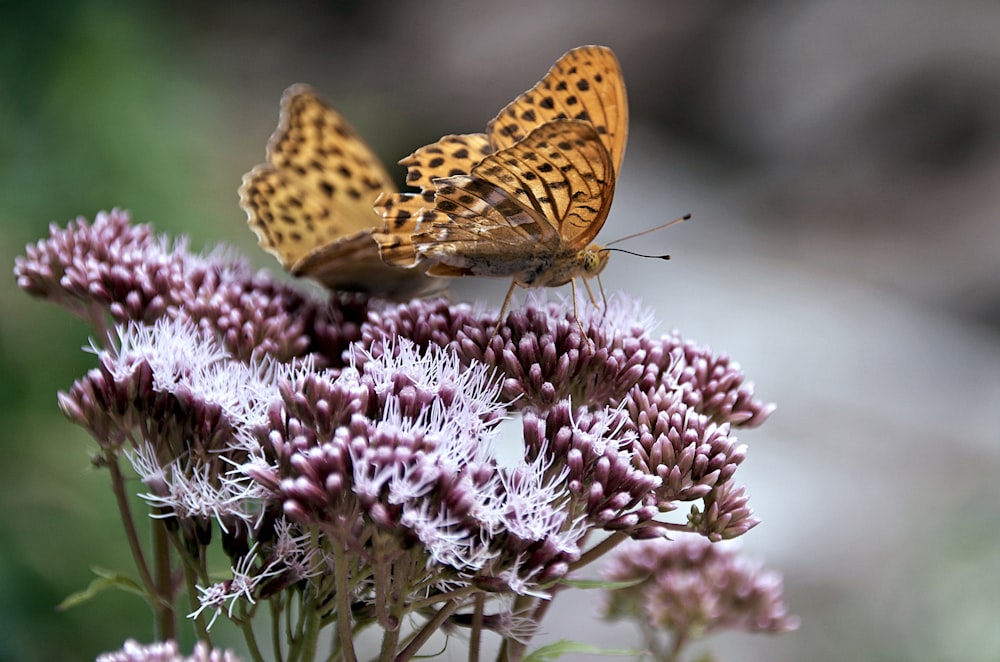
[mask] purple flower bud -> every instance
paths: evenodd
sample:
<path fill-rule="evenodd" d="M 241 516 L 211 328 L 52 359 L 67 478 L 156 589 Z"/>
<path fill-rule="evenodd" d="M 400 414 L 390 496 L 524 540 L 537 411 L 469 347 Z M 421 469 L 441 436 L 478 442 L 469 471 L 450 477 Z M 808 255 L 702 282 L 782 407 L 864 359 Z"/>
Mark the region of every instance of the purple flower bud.
<path fill-rule="evenodd" d="M 718 425 L 708 417 L 687 404 L 682 390 L 668 390 L 662 385 L 643 393 L 638 386 L 634 388 L 626 405 L 629 417 L 638 434 L 636 464 L 647 472 L 660 478 L 663 482 L 656 490 L 656 502 L 664 511 L 674 509 L 674 501 L 692 501 L 704 498 L 720 485 L 726 483 L 746 456 L 746 448 L 736 444 L 736 438 L 729 436 L 729 424 Z"/>
<path fill-rule="evenodd" d="M 579 326 L 565 307 L 557 304 L 542 305 L 531 299 L 526 306 L 511 313 L 493 341 L 492 353 L 503 357 L 500 366 L 506 374 L 503 396 L 519 408 L 528 407 L 547 408 L 566 398 L 572 398 L 574 404 L 596 407 L 609 405 L 617 394 L 625 393 L 641 377 L 646 353 L 640 344 L 641 328 L 634 328 L 624 331 L 599 315 L 589 316 L 586 337 L 581 334 Z M 460 342 L 459 347 L 470 358 L 490 363 L 486 348 L 470 342 Z"/>
<path fill-rule="evenodd" d="M 745 494 L 745 488 L 728 481 L 706 497 L 704 513 L 694 507 L 689 517 L 690 523 L 694 530 L 714 541 L 729 539 L 742 535 L 757 525 L 759 521 L 748 506 L 749 497 Z"/>
<path fill-rule="evenodd" d="M 674 334 L 657 339 L 643 338 L 641 343 L 648 356 L 638 386 L 642 392 L 650 392 L 664 385 L 668 390 L 681 389 L 685 404 L 719 424 L 726 423 L 739 427 L 758 427 L 774 411 L 775 405 L 755 400 L 753 383 L 744 383 L 744 376 L 738 365 L 725 354 L 714 355 L 709 347 L 701 347 Z"/>
<path fill-rule="evenodd" d="M 622 413 L 606 410 L 594 413 L 580 409 L 573 416 L 568 404 L 563 402 L 540 415 L 528 410 L 524 415 L 524 439 L 529 456 L 548 456 L 565 468 L 567 487 L 576 497 L 582 512 L 569 514 L 571 518 L 580 515 L 593 525 L 602 527 L 613 521 L 620 524 L 624 515 L 634 515 L 636 525 L 651 518 L 654 513 L 641 507 L 660 481 L 656 476 L 635 467 L 631 456 L 633 437 L 625 428 Z"/>

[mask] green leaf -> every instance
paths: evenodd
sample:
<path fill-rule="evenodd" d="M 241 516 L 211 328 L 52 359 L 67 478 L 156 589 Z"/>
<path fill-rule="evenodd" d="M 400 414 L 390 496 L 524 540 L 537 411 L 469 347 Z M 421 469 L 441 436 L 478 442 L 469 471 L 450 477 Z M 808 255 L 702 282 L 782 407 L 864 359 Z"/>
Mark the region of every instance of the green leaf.
<path fill-rule="evenodd" d="M 559 641 L 542 647 L 522 658 L 523 662 L 544 662 L 558 659 L 567 654 L 607 655 L 622 656 L 639 656 L 644 655 L 646 651 L 633 649 L 605 649 L 588 644 L 566 640 Z"/>
<path fill-rule="evenodd" d="M 92 572 L 98 576 L 84 590 L 70 594 L 55 608 L 59 611 L 64 611 L 89 601 L 105 590 L 114 589 L 132 593 L 148 600 L 148 596 L 145 590 L 135 581 L 125 576 L 103 568 L 93 567 Z"/>
<path fill-rule="evenodd" d="M 632 587 L 640 584 L 647 580 L 647 577 L 642 578 L 616 582 L 611 581 L 591 580 L 561 579 L 559 583 L 574 588 L 584 590 L 598 589 L 615 590 Z"/>

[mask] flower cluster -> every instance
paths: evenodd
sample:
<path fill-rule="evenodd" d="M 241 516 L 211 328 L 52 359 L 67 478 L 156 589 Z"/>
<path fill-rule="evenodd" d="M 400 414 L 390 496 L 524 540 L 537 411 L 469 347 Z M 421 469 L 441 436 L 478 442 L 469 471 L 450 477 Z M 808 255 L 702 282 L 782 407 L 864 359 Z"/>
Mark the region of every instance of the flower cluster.
<path fill-rule="evenodd" d="M 602 576 L 606 581 L 627 583 L 628 587 L 606 592 L 601 612 L 607 620 L 634 620 L 640 624 L 651 650 L 662 648 L 664 644 L 655 640 L 664 632 L 672 633 L 675 641 L 685 641 L 725 629 L 735 629 L 750 632 L 780 633 L 797 629 L 799 619 L 789 614 L 782 595 L 782 582 L 780 576 L 739 555 L 737 547 L 712 544 L 700 537 L 684 536 L 676 540 L 661 539 L 629 542 L 616 549 L 603 569 Z"/>
<path fill-rule="evenodd" d="M 97 657 L 97 662 L 240 662 L 240 658 L 231 651 L 227 650 L 212 649 L 204 642 L 197 642 L 191 656 L 185 656 L 181 654 L 176 642 L 172 641 L 143 645 L 134 640 L 127 640 L 121 650 L 103 654 Z"/>
<path fill-rule="evenodd" d="M 15 275 L 24 291 L 67 308 L 95 325 L 97 366 L 58 398 L 64 413 L 93 434 L 118 489 L 125 485 L 118 463 L 128 463 L 144 485 L 142 497 L 178 552 L 187 555 L 187 589 L 200 602 L 192 617 L 224 614 L 238 624 L 250 620 L 259 601 L 279 597 L 279 613 L 295 593 L 302 632 L 318 632 L 322 623 L 336 623 L 338 652 L 352 658 L 352 631 L 359 624 L 378 623 L 387 634 L 382 648 L 416 653 L 434 630 L 446 627 L 492 628 L 508 639 L 529 638 L 515 623 L 533 623 L 532 611 L 559 593 L 561 579 L 615 544 L 684 530 L 714 541 L 739 536 L 757 524 L 734 473 L 747 454 L 732 429 L 761 425 L 774 407 L 756 400 L 738 365 L 674 334 L 653 336 L 650 313 L 624 294 L 611 296 L 605 309 L 584 307 L 576 318 L 568 304 L 530 300 L 500 323 L 492 312 L 436 299 L 394 305 L 335 295 L 325 302 L 257 272 L 222 250 L 196 256 L 115 211 L 52 232 L 17 260 Z M 139 571 L 156 605 L 173 604 L 175 587 L 159 584 L 137 545 Z M 225 581 L 210 580 L 205 563 L 214 536 L 219 538 L 232 563 Z M 501 422 L 520 426 L 520 455 L 501 461 Z M 703 552 L 697 565 L 711 566 L 713 552 Z M 678 554 L 693 554 L 691 543 L 677 544 Z"/>
<path fill-rule="evenodd" d="M 19 286 L 28 294 L 60 305 L 102 330 L 108 318 L 114 325 L 134 321 L 150 324 L 159 319 L 183 317 L 219 337 L 227 350 L 238 357 L 269 356 L 283 362 L 312 353 L 321 361 L 339 362 L 340 354 L 357 336 L 365 308 L 348 299 L 331 298 L 329 302 L 314 299 L 264 273 L 255 274 L 248 264 L 223 248 L 201 255 L 189 252 L 186 240 L 172 242 L 156 235 L 148 224 L 133 225 L 128 212 L 114 210 L 99 214 L 92 224 L 80 217 L 63 229 L 52 224 L 49 238 L 26 248 L 26 255 L 16 258 L 15 275 Z"/>

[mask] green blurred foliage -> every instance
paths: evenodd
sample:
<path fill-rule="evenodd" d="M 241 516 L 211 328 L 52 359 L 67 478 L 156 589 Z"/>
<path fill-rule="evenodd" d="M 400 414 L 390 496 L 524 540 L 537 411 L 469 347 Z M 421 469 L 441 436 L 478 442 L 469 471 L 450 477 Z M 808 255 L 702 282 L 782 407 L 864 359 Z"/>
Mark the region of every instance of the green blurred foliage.
<path fill-rule="evenodd" d="M 62 225 L 72 218 L 115 207 L 131 208 L 137 221 L 152 221 L 160 232 L 191 235 L 194 248 L 215 243 L 245 231 L 235 192 L 244 165 L 232 157 L 233 129 L 228 128 L 221 96 L 199 64 L 185 32 L 172 23 L 166 5 L 83 0 L 55 2 L 0 2 L 0 261 L 9 271 L 0 288 L 0 442 L 5 460 L 0 466 L 0 491 L 4 505 L 0 541 L 0 648 L 0 660 L 92 659 L 97 653 L 118 648 L 126 636 L 148 641 L 152 638 L 150 611 L 132 595 L 103 593 L 91 604 L 58 613 L 55 608 L 67 595 L 85 587 L 93 577 L 89 567 L 96 565 L 127 573 L 132 567 L 105 474 L 89 466 L 93 441 L 61 416 L 55 395 L 94 365 L 94 357 L 82 351 L 89 329 L 63 311 L 32 300 L 16 289 L 10 270 L 25 244 L 45 237 L 50 220 Z"/>

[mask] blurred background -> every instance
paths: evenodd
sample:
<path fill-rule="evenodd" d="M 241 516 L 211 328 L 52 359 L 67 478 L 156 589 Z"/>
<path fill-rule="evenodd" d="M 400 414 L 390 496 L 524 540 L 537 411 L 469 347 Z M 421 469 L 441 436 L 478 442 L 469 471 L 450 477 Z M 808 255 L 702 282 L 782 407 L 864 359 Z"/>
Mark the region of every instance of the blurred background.
<path fill-rule="evenodd" d="M 346 115 L 388 164 L 444 134 L 479 131 L 505 103 L 536 82 L 563 51 L 586 43 L 608 44 L 621 59 L 629 91 L 632 130 L 612 212 L 601 239 L 607 241 L 692 211 L 695 220 L 633 242 L 632 248 L 675 255 L 669 264 L 616 254 L 604 275 L 605 287 L 641 296 L 667 329 L 731 354 L 777 411 L 762 429 L 740 433 L 751 450 L 739 473 L 762 524 L 744 537 L 744 550 L 783 574 L 790 608 L 803 619 L 799 632 L 779 637 L 728 635 L 708 641 L 722 660 L 998 660 L 1000 652 L 1000 515 L 998 511 L 1000 364 L 1000 5 L 979 0 L 777 1 L 731 3 L 622 0 L 391 3 L 385 0 L 329 2 L 127 3 L 108 0 L 0 3 L 0 263 L 12 269 L 14 256 L 47 233 L 47 225 L 118 206 L 169 235 L 189 234 L 195 248 L 227 241 L 263 268 L 278 269 L 247 228 L 235 194 L 243 172 L 262 160 L 285 86 L 308 81 Z M 0 660 L 88 659 L 127 638 L 150 639 L 148 611 L 132 596 L 106 593 L 89 606 L 58 613 L 53 606 L 91 581 L 91 567 L 130 568 L 105 476 L 87 466 L 92 442 L 60 415 L 55 396 L 93 365 L 85 328 L 54 307 L 29 300 L 9 277 L 0 284 L 0 499 Z M 593 599 L 585 595 L 554 610 L 541 642 L 569 637 L 622 648 L 639 642 L 632 628 L 589 625 Z M 500 303 L 507 283 L 471 280 L 458 286 L 458 297 Z"/>

